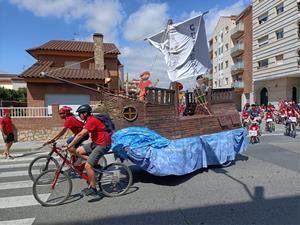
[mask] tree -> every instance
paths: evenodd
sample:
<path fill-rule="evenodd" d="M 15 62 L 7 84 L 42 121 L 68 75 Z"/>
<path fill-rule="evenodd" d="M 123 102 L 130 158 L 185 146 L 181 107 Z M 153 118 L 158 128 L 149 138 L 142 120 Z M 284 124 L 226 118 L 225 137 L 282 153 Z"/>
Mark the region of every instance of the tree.
<path fill-rule="evenodd" d="M 0 87 L 0 99 L 6 101 L 15 101 L 26 102 L 27 100 L 27 92 L 26 88 L 21 88 L 16 91 L 17 90 L 5 89 L 4 87 Z"/>

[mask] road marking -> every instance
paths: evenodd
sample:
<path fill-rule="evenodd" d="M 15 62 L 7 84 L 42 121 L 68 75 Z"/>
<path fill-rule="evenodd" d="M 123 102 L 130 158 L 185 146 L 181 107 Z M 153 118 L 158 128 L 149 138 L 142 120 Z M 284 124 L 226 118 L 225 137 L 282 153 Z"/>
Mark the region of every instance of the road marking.
<path fill-rule="evenodd" d="M 10 164 L 0 165 L 0 169 L 3 169 L 16 168 L 28 167 L 29 165 L 29 163 L 20 163 L 18 164 Z"/>
<path fill-rule="evenodd" d="M 27 181 L 22 181 L 6 182 L 1 182 L 0 185 L 0 190 L 6 190 L 22 188 L 26 188 L 31 187 L 33 186 L 33 182 L 30 180 L 25 180 Z M 1 222 L 0 224 L 1 225 Z"/>
<path fill-rule="evenodd" d="M 20 196 L 6 197 L 0 198 L 0 209 L 14 208 L 19 207 L 31 206 L 35 205 L 39 205 L 39 204 L 36 200 L 33 195 L 23 195 L 25 196 Z M 41 198 L 41 200 L 45 201 L 49 198 L 50 194 L 50 193 L 48 194 L 42 194 L 38 196 Z"/>
<path fill-rule="evenodd" d="M 14 171 L 4 172 L 0 172 L 0 178 L 9 177 L 24 176 L 28 176 L 28 171 L 26 170 L 22 170 L 24 171 Z M 37 175 L 35 174 L 40 174 L 40 171 L 38 170 L 32 170 L 32 174 Z"/>
<path fill-rule="evenodd" d="M 34 155 L 36 156 L 26 157 L 19 157 L 12 159 L 0 159 L 0 163 L 3 164 L 1 163 L 7 164 L 11 163 L 12 164 L 15 162 L 30 162 L 34 159 L 38 157 L 38 155 Z M 52 157 L 55 158 L 57 160 L 61 159 L 60 158 L 59 156 L 54 156 L 56 157 Z"/>
<path fill-rule="evenodd" d="M 0 225 L 32 225 L 35 219 L 36 218 L 28 218 L 24 219 L 12 220 L 4 221 L 0 221 Z"/>

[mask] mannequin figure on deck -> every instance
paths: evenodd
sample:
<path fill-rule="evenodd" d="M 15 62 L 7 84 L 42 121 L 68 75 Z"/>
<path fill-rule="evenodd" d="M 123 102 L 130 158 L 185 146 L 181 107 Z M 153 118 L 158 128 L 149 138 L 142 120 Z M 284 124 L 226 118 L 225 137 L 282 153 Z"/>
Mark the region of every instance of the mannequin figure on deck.
<path fill-rule="evenodd" d="M 140 81 L 138 86 L 139 90 L 139 100 L 144 101 L 146 93 L 146 87 L 151 87 L 152 85 L 152 83 L 150 79 L 149 81 L 150 76 L 150 72 L 148 71 L 144 71 L 140 76 Z"/>

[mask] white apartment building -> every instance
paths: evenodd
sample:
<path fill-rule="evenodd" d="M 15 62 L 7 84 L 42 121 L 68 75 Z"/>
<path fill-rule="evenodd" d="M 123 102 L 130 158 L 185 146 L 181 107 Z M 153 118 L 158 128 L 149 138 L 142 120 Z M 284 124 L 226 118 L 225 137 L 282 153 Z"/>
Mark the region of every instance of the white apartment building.
<path fill-rule="evenodd" d="M 233 62 L 231 57 L 230 50 L 233 46 L 232 47 L 231 32 L 232 28 L 235 27 L 235 16 L 221 16 L 213 32 L 212 37 L 210 41 L 210 53 L 211 53 L 213 68 L 212 66 L 213 89 L 222 88 L 231 88 L 232 86 L 231 66 Z"/>
<path fill-rule="evenodd" d="M 299 0 L 253 0 L 253 15 L 252 19 L 253 27 L 253 69 L 254 101 L 259 104 L 266 104 L 270 102 L 276 105 L 280 100 L 292 100 L 297 101 L 300 97 L 300 11 L 300 4 Z"/>

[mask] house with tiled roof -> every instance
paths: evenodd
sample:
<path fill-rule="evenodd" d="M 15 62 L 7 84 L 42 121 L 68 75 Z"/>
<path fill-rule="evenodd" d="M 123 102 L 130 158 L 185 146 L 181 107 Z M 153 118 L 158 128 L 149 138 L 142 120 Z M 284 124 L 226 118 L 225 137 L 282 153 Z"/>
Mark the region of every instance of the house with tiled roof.
<path fill-rule="evenodd" d="M 18 76 L 27 82 L 27 106 L 39 106 L 44 107 L 52 104 L 69 105 L 94 104 L 98 101 L 99 97 L 97 93 L 58 81 L 43 75 L 45 74 L 57 78 L 65 79 L 70 81 L 96 89 L 103 87 L 113 92 L 118 92 L 121 87 L 121 82 L 123 74 L 122 69 L 123 67 L 118 59 L 119 51 L 114 43 L 103 43 L 103 35 L 97 33 L 93 35 L 94 42 L 59 40 L 52 40 L 38 47 L 30 48 L 25 50 L 38 61 Z"/>
<path fill-rule="evenodd" d="M 16 90 L 20 88 L 26 88 L 26 84 L 22 78 L 18 78 L 18 76 L 17 74 L 3 73 L 0 72 L 0 87 L 2 87 L 6 89 L 12 89 Z"/>

